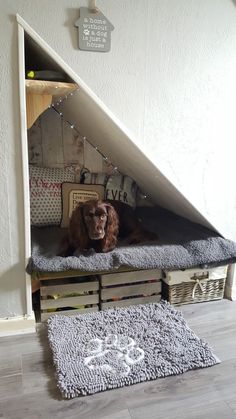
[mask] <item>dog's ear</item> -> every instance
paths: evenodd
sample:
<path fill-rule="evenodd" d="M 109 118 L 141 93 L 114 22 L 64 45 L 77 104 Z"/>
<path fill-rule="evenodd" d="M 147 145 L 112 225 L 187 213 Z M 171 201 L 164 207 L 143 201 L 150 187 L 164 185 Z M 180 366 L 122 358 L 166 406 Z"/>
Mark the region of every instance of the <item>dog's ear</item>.
<path fill-rule="evenodd" d="M 73 249 L 70 244 L 68 231 L 67 234 L 64 236 L 59 244 L 59 248 L 57 254 L 57 256 L 61 256 L 65 257 L 69 256 L 73 254 Z"/>
<path fill-rule="evenodd" d="M 89 239 L 85 222 L 84 217 L 83 211 L 84 207 L 84 203 L 79 203 L 77 207 L 74 210 L 71 217 L 69 225 L 69 240 L 71 245 L 76 249 L 82 250 L 88 248 Z"/>
<path fill-rule="evenodd" d="M 107 216 L 106 233 L 104 238 L 102 242 L 102 251 L 104 252 L 108 252 L 114 249 L 117 243 L 118 236 L 119 230 L 119 220 L 118 215 L 116 211 L 113 206 L 109 203 L 105 203 L 105 205 L 107 212 Z"/>

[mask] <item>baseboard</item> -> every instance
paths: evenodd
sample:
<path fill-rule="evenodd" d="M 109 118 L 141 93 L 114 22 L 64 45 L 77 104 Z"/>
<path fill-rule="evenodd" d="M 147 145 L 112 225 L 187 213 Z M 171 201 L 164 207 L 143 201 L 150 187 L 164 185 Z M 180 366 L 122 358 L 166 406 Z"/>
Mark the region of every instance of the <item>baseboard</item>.
<path fill-rule="evenodd" d="M 232 301 L 236 301 L 236 287 L 227 286 L 226 284 L 225 289 L 225 296 L 226 298 L 231 300 Z"/>
<path fill-rule="evenodd" d="M 36 331 L 36 323 L 34 314 L 30 315 L 32 316 L 20 316 L 12 318 L 4 318 L 0 319 L 0 337 L 11 336 L 30 333 L 35 333 Z"/>

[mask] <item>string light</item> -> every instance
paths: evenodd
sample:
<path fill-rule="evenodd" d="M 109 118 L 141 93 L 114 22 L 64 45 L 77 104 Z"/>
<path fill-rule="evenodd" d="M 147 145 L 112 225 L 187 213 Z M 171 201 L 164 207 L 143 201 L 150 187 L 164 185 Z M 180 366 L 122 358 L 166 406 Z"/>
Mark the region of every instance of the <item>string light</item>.
<path fill-rule="evenodd" d="M 64 119 L 63 117 L 63 113 L 55 108 L 54 104 L 52 104 L 51 107 L 61 118 L 63 118 L 63 121 L 67 123 L 71 129 L 75 130 L 76 132 L 83 140 L 88 142 L 102 157 L 105 162 L 113 167 L 113 170 L 119 171 L 117 166 L 115 170 L 114 167 L 114 166 L 107 156 L 106 156 L 100 151 L 98 147 L 93 145 L 88 139 L 87 137 L 81 134 L 81 133 L 72 122 L 69 121 Z"/>
<path fill-rule="evenodd" d="M 73 96 L 76 91 L 77 93 L 80 89 L 80 87 L 78 87 L 78 88 L 66 95 L 62 97 L 56 98 L 54 99 L 58 101 L 56 102 L 55 102 L 57 106 L 58 106 L 64 102 L 64 101 L 68 99 L 68 96 Z M 58 89 L 58 86 L 55 86 L 56 89 Z M 54 103 L 52 103 L 52 108 L 54 105 Z"/>
<path fill-rule="evenodd" d="M 63 117 L 63 113 L 55 108 L 54 104 L 48 107 L 52 109 L 62 118 L 63 118 L 63 122 L 65 122 L 69 125 L 71 129 L 75 130 L 78 135 L 85 141 L 86 141 L 101 155 L 103 159 L 107 164 L 112 166 L 112 170 L 116 173 L 120 171 L 119 170 L 118 167 L 113 165 L 111 161 L 109 160 L 107 156 L 106 156 L 99 150 L 98 146 L 94 146 L 88 139 L 86 136 L 82 135 L 78 129 L 76 128 L 75 124 L 74 124 L 69 121 L 64 119 Z M 140 196 L 141 198 L 146 200 L 148 198 L 146 194 L 140 193 Z M 73 95 L 73 93 L 70 93 L 70 95 Z M 64 98 L 67 99 L 67 96 Z"/>

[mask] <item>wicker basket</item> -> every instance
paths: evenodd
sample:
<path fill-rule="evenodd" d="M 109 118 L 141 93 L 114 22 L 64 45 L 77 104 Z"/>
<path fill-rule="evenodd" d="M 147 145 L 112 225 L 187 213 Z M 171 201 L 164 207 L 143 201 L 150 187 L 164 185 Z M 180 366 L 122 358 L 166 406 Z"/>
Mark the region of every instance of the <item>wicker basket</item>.
<path fill-rule="evenodd" d="M 176 305 L 181 304 L 186 304 L 210 301 L 223 298 L 226 278 L 227 274 L 227 266 L 203 270 L 205 269 L 192 269 L 181 271 L 165 271 L 164 276 L 162 290 L 162 297 L 171 303 Z"/>

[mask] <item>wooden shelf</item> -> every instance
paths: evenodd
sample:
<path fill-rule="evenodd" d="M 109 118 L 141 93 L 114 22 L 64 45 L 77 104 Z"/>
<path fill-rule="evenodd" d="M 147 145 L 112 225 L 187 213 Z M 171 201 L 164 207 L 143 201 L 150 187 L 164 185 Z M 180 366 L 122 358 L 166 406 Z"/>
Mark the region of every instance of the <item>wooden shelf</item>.
<path fill-rule="evenodd" d="M 56 82 L 52 81 L 32 80 L 25 80 L 26 92 L 26 97 L 27 119 L 27 128 L 29 129 L 40 115 L 51 105 L 53 97 L 62 97 L 68 95 L 80 87 L 76 83 Z"/>

